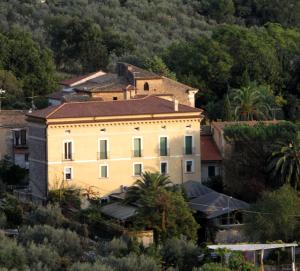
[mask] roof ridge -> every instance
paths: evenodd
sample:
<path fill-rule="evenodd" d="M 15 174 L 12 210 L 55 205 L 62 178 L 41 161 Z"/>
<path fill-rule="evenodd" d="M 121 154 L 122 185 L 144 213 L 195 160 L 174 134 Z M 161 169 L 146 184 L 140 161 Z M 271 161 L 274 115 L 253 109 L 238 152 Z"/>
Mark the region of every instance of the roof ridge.
<path fill-rule="evenodd" d="M 182 83 L 178 81 L 165 76 L 160 76 L 164 79 L 166 79 L 173 82 L 178 84 L 189 88 L 190 89 L 198 90 L 197 89 L 197 88 L 192 87 L 186 84 Z"/>
<path fill-rule="evenodd" d="M 46 118 L 50 117 L 50 116 L 56 112 L 63 107 L 66 103 L 62 103 L 62 104 L 58 106 L 58 107 L 48 114 L 47 113 Z"/>

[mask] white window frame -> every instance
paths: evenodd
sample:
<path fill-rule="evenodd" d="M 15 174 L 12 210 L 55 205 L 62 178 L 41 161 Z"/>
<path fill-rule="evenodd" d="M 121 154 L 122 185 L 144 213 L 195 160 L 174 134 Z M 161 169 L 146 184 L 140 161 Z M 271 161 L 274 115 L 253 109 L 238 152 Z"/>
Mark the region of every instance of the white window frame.
<path fill-rule="evenodd" d="M 63 160 L 71 161 L 69 159 L 65 159 L 65 143 L 67 143 L 71 142 L 72 148 L 71 156 L 71 160 L 74 160 L 73 154 L 75 153 L 75 147 L 74 140 L 72 139 L 67 139 L 63 140 L 63 147 L 62 145 L 63 151 Z"/>
<path fill-rule="evenodd" d="M 140 139 L 141 141 L 141 158 L 143 155 L 143 137 L 141 136 L 133 136 L 132 139 L 132 153 L 134 153 L 134 140 L 136 139 Z M 135 157 L 138 158 L 140 157 Z"/>
<path fill-rule="evenodd" d="M 101 151 L 100 147 L 101 143 L 100 145 L 100 140 L 106 140 L 107 142 L 107 159 L 102 159 L 104 160 L 108 160 L 109 158 L 109 149 L 110 151 L 109 144 L 110 146 L 109 141 L 110 140 L 106 137 L 100 137 L 98 140 L 98 145 L 99 159 L 100 161 L 100 155 Z"/>
<path fill-rule="evenodd" d="M 184 137 L 184 153 L 185 155 L 186 147 L 186 138 L 187 136 L 192 137 L 192 153 L 194 148 L 195 148 L 194 135 L 190 134 L 185 134 Z"/>
<path fill-rule="evenodd" d="M 164 163 L 166 164 L 166 171 L 165 175 L 169 174 L 169 165 L 168 161 L 160 161 L 160 174 L 163 174 L 161 170 L 161 166 L 163 162 Z"/>
<path fill-rule="evenodd" d="M 194 159 L 187 159 L 186 161 L 185 159 L 184 168 L 184 172 L 187 174 L 191 174 L 195 173 L 195 164 Z M 191 161 L 192 163 L 192 171 L 190 172 L 187 171 L 187 162 L 188 162 Z"/>
<path fill-rule="evenodd" d="M 137 162 L 133 163 L 133 176 L 136 177 L 141 177 L 144 171 L 144 166 L 142 162 Z M 141 175 L 135 175 L 135 165 L 141 165 Z"/>
<path fill-rule="evenodd" d="M 105 163 L 104 164 L 100 164 L 99 167 L 99 178 L 101 179 L 105 179 L 109 178 L 109 165 Z M 101 168 L 102 166 L 106 166 L 107 168 L 107 176 L 105 177 L 101 176 Z"/>
<path fill-rule="evenodd" d="M 72 166 L 65 166 L 64 169 L 64 180 L 67 181 L 72 181 L 74 178 L 74 170 Z M 71 179 L 67 179 L 66 176 L 66 169 L 67 169 L 70 168 L 71 170 Z"/>
<path fill-rule="evenodd" d="M 170 147 L 169 146 L 169 142 L 170 144 L 169 140 L 169 136 L 165 135 L 160 135 L 158 141 L 158 145 L 159 155 L 160 157 L 160 142 L 161 138 L 165 138 L 163 137 L 167 138 L 167 156 L 169 156 Z"/>

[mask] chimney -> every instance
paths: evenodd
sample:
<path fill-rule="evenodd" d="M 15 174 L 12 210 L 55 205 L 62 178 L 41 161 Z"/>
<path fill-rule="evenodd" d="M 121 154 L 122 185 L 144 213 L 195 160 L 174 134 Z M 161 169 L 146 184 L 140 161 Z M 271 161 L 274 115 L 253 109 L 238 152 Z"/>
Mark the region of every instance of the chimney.
<path fill-rule="evenodd" d="M 179 103 L 177 99 L 174 99 L 174 111 L 178 111 Z"/>

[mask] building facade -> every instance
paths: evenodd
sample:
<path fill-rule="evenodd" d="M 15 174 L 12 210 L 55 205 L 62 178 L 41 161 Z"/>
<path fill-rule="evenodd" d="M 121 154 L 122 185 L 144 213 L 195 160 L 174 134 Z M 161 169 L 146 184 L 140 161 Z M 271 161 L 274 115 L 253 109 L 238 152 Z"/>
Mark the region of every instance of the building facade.
<path fill-rule="evenodd" d="M 96 191 L 102 198 L 114 193 L 121 192 L 134 183 L 144 171 L 157 172 L 169 175 L 172 182 L 180 184 L 188 180 L 200 181 L 200 132 L 201 110 L 159 97 L 150 95 L 144 98 L 109 102 L 98 101 L 65 103 L 55 107 L 51 107 L 28 114 L 29 130 L 30 165 L 30 179 L 32 192 L 37 195 L 45 197 L 49 190 L 72 185 Z"/>
<path fill-rule="evenodd" d="M 28 151 L 27 138 L 27 124 L 26 120 L 25 111 L 17 110 L 1 110 L 0 113 L 0 160 L 7 156 L 17 165 L 24 168 L 29 168 L 28 159 L 29 155 Z"/>
<path fill-rule="evenodd" d="M 116 69 L 116 73 L 106 73 L 102 71 L 98 71 L 93 73 L 65 80 L 60 83 L 62 87 L 60 91 L 53 93 L 48 96 L 49 102 L 52 105 L 57 105 L 64 101 L 75 101 L 100 100 L 104 101 L 121 100 L 128 100 L 151 95 L 162 95 L 177 99 L 179 103 L 194 107 L 195 105 L 195 95 L 198 91 L 198 90 L 189 86 L 160 75 L 148 71 L 127 63 L 118 63 Z"/>

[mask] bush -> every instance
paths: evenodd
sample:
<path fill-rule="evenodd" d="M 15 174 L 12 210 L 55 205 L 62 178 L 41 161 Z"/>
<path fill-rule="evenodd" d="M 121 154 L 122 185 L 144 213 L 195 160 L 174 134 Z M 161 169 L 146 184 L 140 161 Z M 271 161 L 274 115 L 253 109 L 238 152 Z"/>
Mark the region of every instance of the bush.
<path fill-rule="evenodd" d="M 0 266 L 3 267 L 7 268 L 9 270 L 14 269 L 14 268 L 19 271 L 27 270 L 26 269 L 26 258 L 25 251 L 23 247 L 19 246 L 15 240 L 11 240 L 2 236 L 1 238 L 0 236 Z"/>
<path fill-rule="evenodd" d="M 126 242 L 123 239 L 119 238 L 114 238 L 113 240 L 109 242 L 105 242 L 101 244 L 101 255 L 105 256 L 112 255 L 116 257 L 121 257 L 127 255 L 129 252 L 128 246 Z"/>
<path fill-rule="evenodd" d="M 28 260 L 28 264 L 30 268 L 31 271 L 36 271 L 45 270 L 54 271 L 59 269 L 60 258 L 58 254 L 51 246 L 45 245 L 37 245 L 33 243 L 30 243 L 26 248 L 26 255 Z"/>
<path fill-rule="evenodd" d="M 5 202 L 3 208 L 3 210 L 6 216 L 7 222 L 8 227 L 14 227 L 22 224 L 23 220 L 23 210 L 20 204 L 16 198 L 10 195 L 7 195 L 6 199 L 5 197 Z"/>
<path fill-rule="evenodd" d="M 206 263 L 208 264 L 204 264 L 201 268 L 195 268 L 191 271 L 229 271 L 231 270 L 219 263 Z"/>
<path fill-rule="evenodd" d="M 228 264 L 230 269 L 232 270 L 247 271 L 257 271 L 260 270 L 253 265 L 253 264 L 248 262 L 244 260 L 244 258 L 241 253 L 232 253 L 230 256 L 229 260 L 229 264 Z"/>
<path fill-rule="evenodd" d="M 99 263 L 92 264 L 88 263 L 76 263 L 72 265 L 71 268 L 68 269 L 68 271 L 115 271 L 116 269 L 109 267 L 105 265 L 103 265 Z"/>
<path fill-rule="evenodd" d="M 0 229 L 4 228 L 6 225 L 7 221 L 6 216 L 4 212 L 0 211 Z"/>
<path fill-rule="evenodd" d="M 166 240 L 165 244 L 164 245 L 161 250 L 162 257 L 165 264 L 170 267 L 171 266 L 179 268 L 179 270 L 189 271 L 190 270 L 198 264 L 198 256 L 200 255 L 201 251 L 193 242 L 190 242 L 180 239 L 173 238 L 173 239 Z"/>
<path fill-rule="evenodd" d="M 76 210 L 80 210 L 81 208 L 81 202 L 80 189 L 79 189 L 75 187 L 68 187 L 70 188 L 58 189 L 49 191 L 49 201 L 54 204 L 58 203 L 60 207 L 61 207 L 64 214 L 70 214 L 70 211 Z"/>
<path fill-rule="evenodd" d="M 46 224 L 52 226 L 61 226 L 65 221 L 66 220 L 62 214 L 61 211 L 60 207 L 57 205 L 48 205 L 46 208 L 42 206 L 37 207 L 36 209 L 32 211 L 28 218 L 29 224 L 33 225 L 42 224 L 42 225 Z"/>
<path fill-rule="evenodd" d="M 117 258 L 113 256 L 102 258 L 98 261 L 102 264 L 115 268 L 116 271 L 141 271 L 139 270 L 148 271 L 157 271 L 161 270 L 161 267 L 156 263 L 154 259 L 143 255 L 139 256 L 135 254 L 131 254 L 127 256 L 122 258 Z"/>
<path fill-rule="evenodd" d="M 79 236 L 75 233 L 69 230 L 60 229 L 56 229 L 50 226 L 46 225 L 39 225 L 32 227 L 25 227 L 20 230 L 19 241 L 24 245 L 28 245 L 32 242 L 36 244 L 48 244 L 52 247 L 56 249 L 57 252 L 60 256 L 69 257 L 73 259 L 78 259 L 82 254 L 82 249 L 81 242 Z"/>

